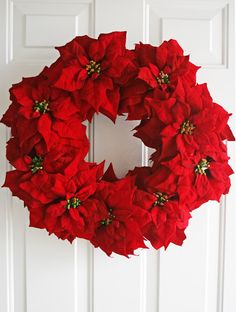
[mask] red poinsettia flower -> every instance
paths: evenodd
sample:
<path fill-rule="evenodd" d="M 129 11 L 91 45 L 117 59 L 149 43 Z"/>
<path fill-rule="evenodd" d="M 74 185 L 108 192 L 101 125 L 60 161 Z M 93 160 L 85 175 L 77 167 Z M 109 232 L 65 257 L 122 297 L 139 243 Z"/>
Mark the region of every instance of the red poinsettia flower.
<path fill-rule="evenodd" d="M 192 155 L 195 151 L 199 151 L 203 153 L 207 153 L 212 155 L 213 151 L 217 152 L 222 139 L 235 140 L 227 124 L 230 115 L 219 105 L 215 104 L 206 97 L 201 98 L 202 93 L 197 96 L 201 101 L 196 102 L 196 89 L 202 91 L 199 86 L 190 90 L 186 95 L 186 101 L 181 102 L 177 100 L 173 99 L 162 101 L 150 99 L 146 99 L 150 104 L 154 112 L 152 117 L 143 121 L 136 129 L 135 136 L 139 137 L 149 147 L 155 148 L 159 151 L 153 155 L 151 159 L 156 160 L 174 157 L 178 152 L 187 155 Z M 207 101 L 205 104 L 205 98 Z"/>
<path fill-rule="evenodd" d="M 167 99 L 173 96 L 177 87 L 183 91 L 183 84 L 187 84 L 189 86 L 194 86 L 196 83 L 196 73 L 198 67 L 189 62 L 189 56 L 184 56 L 182 48 L 179 45 L 176 40 L 171 40 L 165 41 L 158 47 L 155 47 L 149 44 L 144 44 L 140 43 L 135 46 L 135 63 L 138 68 L 137 78 L 138 82 L 134 80 L 128 82 L 126 86 L 122 89 L 121 106 L 120 112 L 129 114 L 128 119 L 142 119 L 148 116 L 148 112 L 145 110 L 144 103 L 144 98 L 147 96 L 161 100 Z"/>
<path fill-rule="evenodd" d="M 151 210 L 151 214 L 153 222 L 146 230 L 145 237 L 150 241 L 154 248 L 158 249 L 163 246 L 167 248 L 170 243 L 173 243 L 177 245 L 181 245 L 186 237 L 184 231 L 188 225 L 188 221 L 191 216 L 188 210 L 180 205 L 177 199 L 168 199 L 166 195 L 160 194 L 159 196 L 157 192 L 158 198 Z"/>
<path fill-rule="evenodd" d="M 157 88 L 162 91 L 169 89 L 171 89 L 180 77 L 183 81 L 183 82 L 189 85 L 195 85 L 196 81 L 196 71 L 200 68 L 189 62 L 189 56 L 183 56 L 183 49 L 179 45 L 176 40 L 172 39 L 168 41 L 165 41 L 158 47 L 151 46 L 150 44 L 144 44 L 140 43 L 135 46 L 135 51 L 138 62 L 141 68 L 140 68 L 138 76 L 140 79 L 145 81 L 149 86 L 153 88 Z"/>
<path fill-rule="evenodd" d="M 140 230 L 144 233 L 147 226 L 152 222 L 151 215 L 149 212 L 150 206 L 151 208 L 156 197 L 151 193 L 144 191 L 145 187 L 143 183 L 145 179 L 150 173 L 151 167 L 137 167 L 132 171 L 128 172 L 127 176 L 135 176 L 136 180 L 135 184 L 140 188 L 135 189 L 133 200 L 133 217 L 138 224 L 139 224 Z M 120 181 L 115 174 L 112 164 L 110 164 L 102 179 L 104 181 L 111 182 L 115 182 Z"/>
<path fill-rule="evenodd" d="M 98 204 L 96 200 L 90 198 L 96 190 L 97 185 L 97 181 L 101 174 L 100 175 L 101 168 L 96 166 L 88 170 L 80 170 L 78 174 L 68 181 L 64 186 L 64 194 L 57 200 L 43 207 L 44 211 L 44 221 L 45 227 L 50 234 L 54 233 L 58 238 L 67 239 L 70 241 L 77 237 L 89 239 L 94 235 L 94 228 L 98 218 L 98 214 L 96 213 Z M 33 214 L 34 208 L 30 210 Z"/>
<path fill-rule="evenodd" d="M 135 183 L 138 188 L 148 192 L 152 194 L 157 191 L 169 194 L 169 195 L 177 193 L 177 184 L 179 176 L 166 165 L 160 164 L 150 167 L 135 167 L 135 169 L 131 171 L 127 174 L 135 177 Z"/>
<path fill-rule="evenodd" d="M 165 174 L 168 178 L 167 172 L 163 175 L 161 180 L 158 174 L 156 174 L 156 180 L 153 175 L 150 180 L 151 168 L 135 168 L 137 182 L 145 191 L 140 190 L 135 193 L 134 202 L 136 206 L 142 207 L 142 213 L 138 213 L 142 216 L 142 220 L 139 220 L 139 225 L 141 226 L 144 237 L 150 241 L 154 248 L 158 249 L 163 246 L 167 248 L 170 243 L 173 243 L 178 245 L 182 245 L 183 241 L 186 237 L 184 231 L 188 225 L 188 221 L 191 216 L 187 208 L 180 206 L 177 193 L 173 193 L 173 187 L 174 183 L 170 179 L 166 180 L 164 178 Z M 161 173 L 165 167 L 161 167 L 156 173 Z"/>
<path fill-rule="evenodd" d="M 90 200 L 89 197 L 95 192 L 97 182 L 101 177 L 103 173 L 103 164 L 97 165 L 90 163 L 81 163 L 78 169 L 78 173 L 70 179 L 60 174 L 48 174 L 43 168 L 39 158 L 34 160 L 26 166 L 25 171 L 16 170 L 7 173 L 5 185 L 11 189 L 12 193 L 22 199 L 27 206 L 30 212 L 30 225 L 35 227 L 46 228 L 50 234 L 53 233 L 60 238 L 71 241 L 76 237 L 80 237 L 88 239 L 93 233 L 92 231 L 93 225 L 92 219 L 96 220 L 95 208 L 96 206 L 96 200 Z M 26 171 L 29 167 L 31 168 L 31 172 Z"/>
<path fill-rule="evenodd" d="M 55 199 L 55 197 L 60 197 L 63 191 L 63 185 L 65 182 L 65 177 L 61 174 L 49 174 L 42 169 L 42 163 L 40 158 L 32 158 L 34 159 L 27 158 L 24 162 L 29 162 L 27 168 L 27 163 L 25 163 L 25 171 L 22 163 L 22 170 L 15 170 L 7 172 L 5 182 L 3 186 L 9 188 L 14 196 L 16 196 L 23 200 L 25 205 L 29 207 L 34 204 L 39 203 L 47 203 Z"/>
<path fill-rule="evenodd" d="M 21 146 L 27 145 L 31 148 L 42 139 L 49 148 L 54 143 L 58 136 L 76 138 L 80 140 L 85 136 L 85 127 L 77 121 L 80 120 L 79 109 L 75 104 L 74 100 L 68 92 L 51 87 L 48 80 L 41 74 L 39 76 L 31 78 L 25 78 L 19 83 L 13 86 L 10 90 L 11 98 L 13 102 L 3 117 L 1 121 L 12 128 L 12 134 L 19 138 Z"/>
<path fill-rule="evenodd" d="M 61 195 L 62 187 L 65 182 L 65 176 L 69 177 L 77 173 L 81 166 L 84 157 L 87 152 L 88 144 L 85 142 L 86 147 L 82 146 L 76 140 L 77 146 L 73 140 L 60 139 L 60 142 L 56 142 L 49 151 L 40 144 L 36 145 L 33 150 L 31 150 L 29 154 L 24 153 L 21 148 L 17 138 L 11 138 L 7 145 L 7 157 L 16 170 L 11 171 L 6 173 L 6 180 L 4 186 L 9 187 L 13 194 L 23 200 L 27 206 L 32 205 L 32 202 L 47 203 L 56 197 Z"/>
<path fill-rule="evenodd" d="M 184 231 L 187 227 L 189 218 L 191 217 L 186 206 L 180 205 L 178 194 L 178 182 L 179 176 L 172 171 L 166 166 L 159 164 L 157 167 L 135 168 L 136 182 L 142 189 L 149 193 L 150 200 L 152 200 L 152 205 L 149 201 L 149 207 L 148 211 L 151 216 L 152 221 L 146 225 L 143 235 L 150 241 L 153 246 L 157 249 L 164 246 L 166 249 L 171 242 L 178 245 L 182 245 L 183 241 L 186 237 Z M 139 197 L 136 202 L 142 202 Z"/>
<path fill-rule="evenodd" d="M 39 162 L 42 164 L 40 166 L 48 173 L 60 173 L 65 175 L 68 177 L 75 175 L 78 171 L 79 165 L 84 159 L 88 151 L 89 145 L 87 138 L 84 142 L 82 142 L 75 140 L 65 139 L 61 139 L 52 146 L 49 151 L 41 144 L 35 145 L 34 149 L 27 154 L 19 148 L 20 144 L 18 138 L 13 138 L 8 141 L 7 147 L 7 158 L 14 167 L 18 170 L 22 171 L 37 170 L 33 168 L 34 160 Z"/>
<path fill-rule="evenodd" d="M 95 196 L 99 201 L 98 211 L 99 209 L 100 219 L 96 226 L 95 234 L 91 240 L 92 244 L 96 247 L 100 247 L 108 256 L 113 252 L 126 256 L 132 255 L 135 249 L 142 247 L 142 249 L 146 247 L 143 241 L 142 233 L 134 215 L 133 198 L 135 190 L 132 178 L 128 177 L 112 183 L 111 182 L 101 181 L 98 186 Z"/>
<path fill-rule="evenodd" d="M 91 111 L 96 112 L 100 111 L 113 120 L 116 119 L 119 101 L 119 88 L 121 84 L 125 83 L 132 74 L 133 65 L 130 59 L 129 54 L 125 48 L 126 32 L 113 32 L 108 34 L 101 34 L 96 40 L 87 36 L 81 36 L 77 37 L 62 47 L 58 48 L 61 56 L 60 58 L 64 65 L 55 86 L 59 88 L 77 93 L 77 98 L 85 115 L 88 114 L 91 118 Z"/>
<path fill-rule="evenodd" d="M 177 192 L 178 192 L 181 205 L 185 205 L 189 210 L 193 210 L 209 200 L 213 200 L 220 201 L 221 196 L 228 193 L 230 186 L 230 180 L 229 176 L 234 173 L 228 163 L 229 156 L 228 158 L 225 145 L 222 143 L 218 154 L 214 154 L 214 156 L 200 153 L 196 153 L 195 155 L 185 158 L 179 154 L 173 159 L 165 163 L 174 172 L 179 175 Z"/>

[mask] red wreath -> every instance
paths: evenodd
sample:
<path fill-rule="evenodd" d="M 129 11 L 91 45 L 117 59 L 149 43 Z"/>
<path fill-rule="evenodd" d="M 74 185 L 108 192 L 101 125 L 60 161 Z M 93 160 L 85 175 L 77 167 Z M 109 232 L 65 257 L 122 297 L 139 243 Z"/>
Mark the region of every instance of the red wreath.
<path fill-rule="evenodd" d="M 77 37 L 63 47 L 57 48 L 61 55 L 55 63 L 46 68 L 36 77 L 25 78 L 9 90 L 12 103 L 2 118 L 2 122 L 12 129 L 12 137 L 7 144 L 7 158 L 15 169 L 7 173 L 4 186 L 9 187 L 13 194 L 23 200 L 30 213 L 30 226 L 44 229 L 62 239 L 66 239 L 71 242 L 77 237 L 89 240 L 95 247 L 99 247 L 109 255 L 113 252 L 127 256 L 132 255 L 137 248 L 146 248 L 145 241 L 149 240 L 154 248 L 167 247 L 171 242 L 180 246 L 185 238 L 184 232 L 187 226 L 191 211 L 209 200 L 220 200 L 221 195 L 228 193 L 230 186 L 230 176 L 233 172 L 228 163 L 227 150 L 223 140 L 235 140 L 227 123 L 230 115 L 219 105 L 213 102 L 206 84 L 196 84 L 197 66 L 193 65 L 175 40 L 164 41 L 158 48 L 148 44 L 137 43 L 134 50 L 126 50 L 126 32 L 114 32 L 107 34 L 102 34 L 96 39 L 85 36 Z M 89 141 L 86 135 L 86 126 L 82 123 L 87 120 L 91 121 L 95 113 L 102 113 L 115 122 L 117 116 L 127 114 L 129 120 L 140 120 L 140 124 L 135 128 L 135 135 L 147 146 L 156 150 L 151 157 L 152 167 L 137 167 L 121 179 L 117 179 L 111 165 L 104 174 L 103 165 L 84 161 L 89 149 Z"/>

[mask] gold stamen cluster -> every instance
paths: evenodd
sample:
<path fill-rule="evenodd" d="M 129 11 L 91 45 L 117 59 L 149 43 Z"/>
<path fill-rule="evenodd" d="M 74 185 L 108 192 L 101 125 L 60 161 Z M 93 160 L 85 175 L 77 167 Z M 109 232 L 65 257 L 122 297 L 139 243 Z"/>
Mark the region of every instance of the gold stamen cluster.
<path fill-rule="evenodd" d="M 66 204 L 65 208 L 69 210 L 71 208 L 76 208 L 81 205 L 81 201 L 76 197 L 73 197 L 67 200 L 67 204 Z"/>
<path fill-rule="evenodd" d="M 33 173 L 37 173 L 36 172 L 43 169 L 43 158 L 37 155 L 33 157 L 32 160 L 32 161 L 30 165 L 30 169 Z"/>
<path fill-rule="evenodd" d="M 86 69 L 89 77 L 91 75 L 94 73 L 98 74 L 99 76 L 101 72 L 101 64 L 99 63 L 94 62 L 96 61 L 90 60 L 89 64 L 86 65 Z"/>
<path fill-rule="evenodd" d="M 34 110 L 42 114 L 43 114 L 47 113 L 50 109 L 49 108 L 49 102 L 45 100 L 41 101 L 35 101 Z"/>
<path fill-rule="evenodd" d="M 170 83 L 169 79 L 169 75 L 164 73 L 163 71 L 160 71 L 158 77 L 157 75 L 156 79 L 159 85 L 165 84 L 169 84 Z"/>
<path fill-rule="evenodd" d="M 164 193 L 160 192 L 155 192 L 154 194 L 156 197 L 156 201 L 154 202 L 154 206 L 163 206 L 167 201 L 168 203 L 168 195 Z"/>
<path fill-rule="evenodd" d="M 210 161 L 206 159 L 201 159 L 197 166 L 195 168 L 195 173 L 203 175 L 206 175 L 206 171 L 210 168 Z"/>
<path fill-rule="evenodd" d="M 181 134 L 185 134 L 192 135 L 195 128 L 196 128 L 193 124 L 193 123 L 188 120 L 186 121 L 184 121 L 181 126 L 180 128 L 180 132 Z"/>
<path fill-rule="evenodd" d="M 105 225 L 106 226 L 110 225 L 113 221 L 115 217 L 112 212 L 112 209 L 109 209 L 108 216 L 105 220 L 104 218 L 101 222 L 101 225 Z"/>

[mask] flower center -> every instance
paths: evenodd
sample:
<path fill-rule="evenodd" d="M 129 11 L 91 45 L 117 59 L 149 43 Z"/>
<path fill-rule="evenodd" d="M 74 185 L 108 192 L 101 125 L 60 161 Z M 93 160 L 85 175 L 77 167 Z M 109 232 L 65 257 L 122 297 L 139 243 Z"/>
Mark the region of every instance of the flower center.
<path fill-rule="evenodd" d="M 40 113 L 40 114 L 44 114 L 48 112 L 50 110 L 49 107 L 49 102 L 45 100 L 41 101 L 42 102 L 38 101 L 35 101 L 34 110 Z"/>
<path fill-rule="evenodd" d="M 162 71 L 160 71 L 158 77 L 157 75 L 156 79 L 159 84 L 160 85 L 164 84 L 168 84 L 170 83 L 169 76 L 170 75 L 166 74 Z"/>
<path fill-rule="evenodd" d="M 206 175 L 206 171 L 210 168 L 210 161 L 206 159 L 201 159 L 198 164 L 195 168 L 195 173 L 203 175 Z"/>
<path fill-rule="evenodd" d="M 32 160 L 31 165 L 30 163 L 30 168 L 33 173 L 35 173 L 39 170 L 42 170 L 43 168 L 43 158 L 37 155 L 33 157 Z"/>
<path fill-rule="evenodd" d="M 183 134 L 187 134 L 192 135 L 195 128 L 196 128 L 193 124 L 193 123 L 188 120 L 186 121 L 184 121 L 181 126 L 180 129 L 180 133 Z"/>
<path fill-rule="evenodd" d="M 108 213 L 108 217 L 105 219 L 101 220 L 101 225 L 107 226 L 111 224 L 113 221 L 114 218 L 115 220 L 115 217 L 112 213 L 112 209 L 110 209 Z"/>
<path fill-rule="evenodd" d="M 154 194 L 156 197 L 156 201 L 154 202 L 154 206 L 163 206 L 167 201 L 168 203 L 168 195 L 164 193 L 160 192 L 155 192 Z"/>
<path fill-rule="evenodd" d="M 76 197 L 73 197 L 67 200 L 67 205 L 66 203 L 65 208 L 69 210 L 71 208 L 76 208 L 81 205 L 81 201 Z"/>
<path fill-rule="evenodd" d="M 86 69 L 88 74 L 88 76 L 90 76 L 95 73 L 95 74 L 100 75 L 101 69 L 101 64 L 99 63 L 94 62 L 96 61 L 90 60 L 89 64 L 86 65 Z"/>

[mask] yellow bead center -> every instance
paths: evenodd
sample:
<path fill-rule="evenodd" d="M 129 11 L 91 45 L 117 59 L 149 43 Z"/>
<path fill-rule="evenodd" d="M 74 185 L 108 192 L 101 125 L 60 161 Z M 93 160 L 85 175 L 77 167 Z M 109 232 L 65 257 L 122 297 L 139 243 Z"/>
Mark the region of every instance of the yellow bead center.
<path fill-rule="evenodd" d="M 115 217 L 112 212 L 112 209 L 110 209 L 108 213 L 108 217 L 105 219 L 101 220 L 101 225 L 107 226 L 111 224 L 115 218 Z"/>
<path fill-rule="evenodd" d="M 76 197 L 73 197 L 67 200 L 67 204 L 66 204 L 65 208 L 69 210 L 71 208 L 76 208 L 81 205 L 81 201 Z"/>
<path fill-rule="evenodd" d="M 42 100 L 44 101 L 35 101 L 34 109 L 35 111 L 41 113 L 39 114 L 44 114 L 48 112 L 50 110 L 49 106 L 49 102 L 46 100 Z"/>
<path fill-rule="evenodd" d="M 168 195 L 164 193 L 160 192 L 155 192 L 154 194 L 156 197 L 156 201 L 154 202 L 154 206 L 163 206 L 167 201 L 168 203 Z"/>
<path fill-rule="evenodd" d="M 185 134 L 192 135 L 195 128 L 196 128 L 193 124 L 193 123 L 188 120 L 186 121 L 184 121 L 181 126 L 180 128 L 180 132 L 181 134 Z"/>
<path fill-rule="evenodd" d="M 198 164 L 195 168 L 195 173 L 203 175 L 206 175 L 207 171 L 210 167 L 210 161 L 206 159 L 201 159 Z"/>
<path fill-rule="evenodd" d="M 160 71 L 158 77 L 157 75 L 156 79 L 159 85 L 168 84 L 170 83 L 169 79 L 169 75 L 164 73 L 163 71 Z"/>
<path fill-rule="evenodd" d="M 89 62 L 90 63 L 86 65 L 86 68 L 88 76 L 92 76 L 90 75 L 95 74 L 100 75 L 101 71 L 101 64 L 96 62 L 92 60 Z"/>

